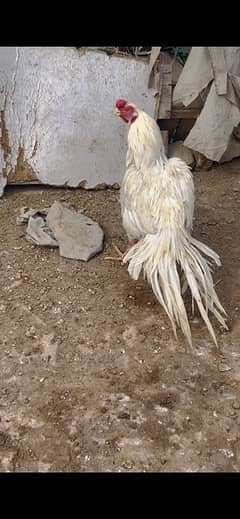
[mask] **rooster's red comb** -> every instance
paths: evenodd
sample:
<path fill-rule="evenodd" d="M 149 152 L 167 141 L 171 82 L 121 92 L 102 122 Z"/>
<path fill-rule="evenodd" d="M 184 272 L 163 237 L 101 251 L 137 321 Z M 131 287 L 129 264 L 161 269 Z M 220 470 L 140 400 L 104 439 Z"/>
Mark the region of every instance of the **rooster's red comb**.
<path fill-rule="evenodd" d="M 124 108 L 124 107 L 127 103 L 127 101 L 123 99 L 118 99 L 116 102 L 116 108 L 120 109 L 123 108 Z"/>

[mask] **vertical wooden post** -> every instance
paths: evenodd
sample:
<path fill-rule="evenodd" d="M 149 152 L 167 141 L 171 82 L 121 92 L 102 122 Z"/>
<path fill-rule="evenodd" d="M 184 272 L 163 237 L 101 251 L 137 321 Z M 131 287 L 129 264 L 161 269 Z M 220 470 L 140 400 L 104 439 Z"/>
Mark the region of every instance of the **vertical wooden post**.
<path fill-rule="evenodd" d="M 159 77 L 157 82 L 158 86 L 158 95 L 156 101 L 155 112 L 154 117 L 155 115 L 155 120 L 160 119 L 171 119 L 172 91 L 172 64 L 161 64 L 160 62 L 159 69 Z M 161 132 L 166 152 L 168 155 L 168 130 Z"/>

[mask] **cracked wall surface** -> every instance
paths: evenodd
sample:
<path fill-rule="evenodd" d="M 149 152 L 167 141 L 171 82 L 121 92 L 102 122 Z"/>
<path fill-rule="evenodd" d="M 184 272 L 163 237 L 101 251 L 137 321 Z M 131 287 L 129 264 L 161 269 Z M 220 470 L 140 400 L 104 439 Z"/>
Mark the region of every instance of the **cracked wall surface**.
<path fill-rule="evenodd" d="M 18 183 L 36 181 L 53 185 L 81 186 L 87 188 L 106 185 L 120 185 L 124 171 L 125 163 L 127 128 L 113 113 L 115 100 L 120 97 L 130 99 L 153 116 L 155 103 L 153 90 L 147 88 L 148 76 L 148 67 L 145 62 L 129 58 L 109 57 L 105 53 L 92 51 L 80 52 L 75 48 L 67 47 L 0 47 L 0 196 L 7 182 Z"/>

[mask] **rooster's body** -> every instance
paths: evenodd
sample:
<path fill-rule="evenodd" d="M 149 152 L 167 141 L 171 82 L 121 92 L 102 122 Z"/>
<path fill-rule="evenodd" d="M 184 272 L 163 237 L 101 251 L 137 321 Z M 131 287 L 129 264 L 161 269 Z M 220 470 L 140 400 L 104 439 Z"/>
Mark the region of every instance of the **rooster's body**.
<path fill-rule="evenodd" d="M 191 236 L 194 205 L 194 186 L 190 168 L 179 158 L 167 159 L 158 125 L 152 118 L 132 104 L 119 100 L 116 105 L 118 115 L 130 124 L 126 165 L 126 170 L 121 191 L 121 206 L 123 226 L 131 243 L 135 243 L 125 255 L 123 261 L 128 264 L 128 270 L 131 277 L 137 280 L 142 270 L 153 290 L 154 294 L 165 310 L 171 322 L 176 336 L 176 325 L 180 326 L 191 346 L 191 333 L 182 295 L 188 286 L 211 335 L 215 343 L 217 343 L 213 329 L 208 317 L 208 309 L 212 312 L 224 328 L 227 328 L 223 315 L 226 315 L 214 289 L 210 266 L 211 262 L 221 265 L 218 255 L 208 247 Z M 178 270 L 183 272 L 180 280 Z M 202 253 L 209 258 L 204 259 Z"/>

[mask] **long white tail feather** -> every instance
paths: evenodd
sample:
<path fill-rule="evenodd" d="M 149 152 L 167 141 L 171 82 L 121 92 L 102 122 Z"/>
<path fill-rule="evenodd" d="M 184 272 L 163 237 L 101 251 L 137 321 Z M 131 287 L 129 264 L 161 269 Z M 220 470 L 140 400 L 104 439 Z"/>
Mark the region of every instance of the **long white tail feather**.
<path fill-rule="evenodd" d="M 142 270 L 159 302 L 163 307 L 171 322 L 176 337 L 176 324 L 180 326 L 190 346 L 192 346 L 191 332 L 183 299 L 181 285 L 176 265 L 180 266 L 192 295 L 192 302 L 196 301 L 201 315 L 216 346 L 217 342 L 214 331 L 208 316 L 209 309 L 224 328 L 228 329 L 224 318 L 221 314 L 227 315 L 221 304 L 215 291 L 211 271 L 213 261 L 218 267 L 221 263 L 218 255 L 208 247 L 192 237 L 181 225 L 177 227 L 162 225 L 158 234 L 148 234 L 129 250 L 124 259 L 124 263 L 129 262 L 128 269 L 130 275 L 133 279 L 137 280 Z M 205 259 L 201 254 L 201 252 L 209 256 L 210 260 Z"/>
<path fill-rule="evenodd" d="M 199 250 L 208 256 L 213 259 L 217 266 L 221 266 L 221 262 L 219 257 L 218 254 L 217 254 L 205 244 L 196 239 L 191 236 L 191 243 L 195 245 Z"/>

